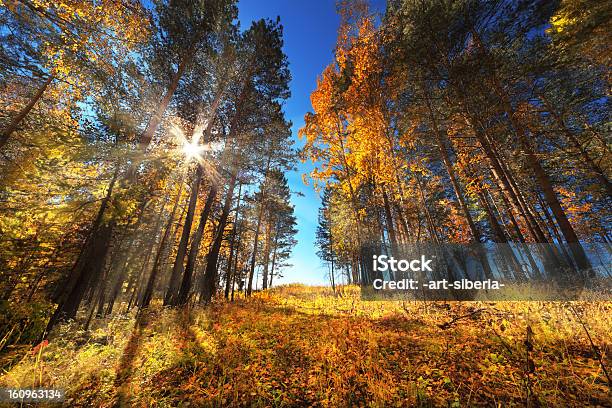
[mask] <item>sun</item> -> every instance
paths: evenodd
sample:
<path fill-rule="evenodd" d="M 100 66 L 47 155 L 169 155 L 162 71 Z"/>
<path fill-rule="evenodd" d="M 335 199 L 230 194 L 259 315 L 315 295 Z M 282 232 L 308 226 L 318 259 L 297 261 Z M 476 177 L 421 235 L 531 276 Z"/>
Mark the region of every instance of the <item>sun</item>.
<path fill-rule="evenodd" d="M 193 142 L 185 142 L 182 147 L 183 152 L 188 160 L 201 158 L 201 154 L 202 154 L 204 150 L 204 146 L 200 145 L 197 141 Z"/>

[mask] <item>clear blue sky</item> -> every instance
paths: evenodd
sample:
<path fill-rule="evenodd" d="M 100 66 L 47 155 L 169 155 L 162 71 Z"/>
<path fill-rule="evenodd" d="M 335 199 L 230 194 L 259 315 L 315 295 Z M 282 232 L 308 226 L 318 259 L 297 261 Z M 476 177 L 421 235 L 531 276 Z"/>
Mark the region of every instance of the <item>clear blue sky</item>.
<path fill-rule="evenodd" d="M 263 18 L 275 19 L 279 15 L 284 28 L 284 51 L 288 57 L 292 76 L 290 87 L 292 96 L 285 104 L 286 117 L 293 122 L 293 136 L 299 148 L 304 144 L 299 141 L 297 134 L 299 128 L 303 126 L 303 118 L 305 113 L 311 110 L 310 93 L 315 89 L 317 77 L 332 60 L 332 53 L 336 40 L 339 19 L 336 13 L 336 4 L 334 0 L 239 0 L 239 17 L 242 29 L 247 29 L 252 20 Z M 309 284 L 327 284 L 326 269 L 316 255 L 315 236 L 320 199 L 313 187 L 304 185 L 301 174 L 308 173 L 312 168 L 312 163 L 298 163 L 298 172 L 288 172 L 287 176 L 291 189 L 303 193 L 304 197 L 293 197 L 298 225 L 297 245 L 294 249 L 291 262 L 294 266 L 284 272 L 285 277 L 274 283 L 299 282 Z M 384 1 L 371 2 L 381 11 Z"/>

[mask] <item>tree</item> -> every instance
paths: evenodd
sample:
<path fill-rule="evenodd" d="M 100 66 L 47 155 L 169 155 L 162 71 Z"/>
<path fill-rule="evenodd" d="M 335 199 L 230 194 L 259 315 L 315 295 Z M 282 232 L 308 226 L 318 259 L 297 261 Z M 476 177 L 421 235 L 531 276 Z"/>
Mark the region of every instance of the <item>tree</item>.
<path fill-rule="evenodd" d="M 330 213 L 332 210 L 330 207 L 330 200 L 331 190 L 329 186 L 323 192 L 321 205 L 318 216 L 318 225 L 316 231 L 316 244 L 319 249 L 317 255 L 324 261 L 330 265 L 330 279 L 332 286 L 335 292 L 335 278 L 334 263 L 336 260 L 336 256 L 334 252 L 334 241 L 330 219 Z"/>
<path fill-rule="evenodd" d="M 24 105 L 8 119 L 0 134 L 0 149 L 4 148 L 12 134 L 19 129 L 36 104 L 46 95 L 49 101 L 62 103 L 60 93 L 69 93 L 72 105 L 89 93 L 95 93 L 97 87 L 113 74 L 118 65 L 127 63 L 129 53 L 145 41 L 148 35 L 148 25 L 144 9 L 139 4 L 121 0 L 107 0 L 101 5 L 91 1 L 71 1 L 60 4 L 50 1 L 8 0 L 5 4 L 0 22 L 4 28 L 2 36 L 3 47 L 1 60 L 4 70 L 1 82 L 17 81 L 29 87 L 34 81 L 36 89 Z M 49 95 L 48 88 L 55 82 L 53 92 Z"/>
<path fill-rule="evenodd" d="M 334 186 L 325 208 L 327 214 L 319 233 L 322 245 L 334 245 L 335 260 L 350 259 L 353 278 L 368 282 L 368 250 L 398 252 L 399 244 L 426 240 L 436 243 L 532 242 L 543 243 L 535 251 L 526 246 L 519 246 L 530 276 L 542 277 L 536 256 L 541 258 L 545 274 L 557 274 L 562 270 L 578 269 L 580 277 L 592 266 L 581 241 L 603 236 L 598 226 L 579 234 L 575 209 L 593 206 L 604 209 L 609 199 L 609 175 L 606 168 L 607 146 L 601 142 L 605 93 L 601 85 L 605 70 L 584 70 L 579 51 L 565 53 L 559 46 L 561 40 L 554 28 L 546 29 L 549 20 L 558 25 L 570 8 L 568 2 L 555 11 L 555 5 L 544 2 L 499 2 L 483 0 L 447 1 L 397 1 L 389 2 L 385 16 L 378 26 L 364 4 L 341 4 L 341 26 L 333 62 L 323 72 L 311 97 L 313 112 L 307 114 L 300 135 L 306 140 L 302 155 L 316 163 L 310 176 L 315 183 Z M 603 44 L 597 36 L 606 24 L 588 12 L 574 14 L 592 22 L 594 29 L 585 31 L 594 44 Z M 502 257 L 514 276 L 522 278 L 526 275 L 513 253 L 505 251 Z M 494 269 L 481 251 L 479 256 L 485 275 L 491 277 Z M 565 185 L 578 192 L 571 205 L 565 202 Z M 357 235 L 358 243 L 344 241 L 347 234 Z M 330 253 L 321 249 L 321 256 L 329 259 Z"/>
<path fill-rule="evenodd" d="M 219 30 L 226 30 L 232 20 L 235 9 L 232 2 L 211 0 L 199 2 L 172 2 L 168 4 L 157 3 L 157 20 L 158 24 L 156 34 L 153 38 L 160 41 L 155 43 L 153 48 L 158 56 L 165 57 L 165 61 L 177 63 L 174 72 L 159 103 L 154 108 L 151 118 L 136 141 L 138 153 L 143 154 L 150 144 L 161 121 L 161 117 L 166 110 L 178 86 L 180 81 L 197 52 L 206 52 L 212 37 L 219 35 Z M 60 320 L 75 316 L 84 294 L 94 278 L 100 276 L 109 247 L 116 221 L 105 214 L 106 206 L 101 206 L 97 220 L 92 225 L 91 239 L 87 243 L 69 277 L 63 294 L 60 299 L 58 307 L 48 327 L 51 327 Z M 130 164 L 123 178 L 122 187 L 128 187 L 134 178 L 140 155 L 135 155 L 136 161 Z M 177 25 L 180 16 L 188 16 L 191 20 L 183 20 Z M 109 188 L 109 198 L 113 189 Z"/>

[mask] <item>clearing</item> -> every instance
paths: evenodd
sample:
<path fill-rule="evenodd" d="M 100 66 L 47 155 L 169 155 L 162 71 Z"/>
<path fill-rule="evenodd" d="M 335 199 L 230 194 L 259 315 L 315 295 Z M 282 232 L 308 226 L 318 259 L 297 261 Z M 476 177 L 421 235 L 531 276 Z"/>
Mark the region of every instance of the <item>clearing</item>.
<path fill-rule="evenodd" d="M 376 406 L 524 406 L 529 400 L 533 406 L 610 406 L 609 385 L 601 363 L 608 369 L 612 302 L 573 303 L 549 302 L 437 302 L 361 301 L 358 287 L 345 287 L 335 297 L 330 289 L 294 285 L 281 287 L 244 299 L 185 310 L 166 309 L 156 306 L 139 317 L 125 315 L 96 321 L 92 330 L 86 333 L 69 324 L 59 327 L 48 342 L 29 351 L 0 378 L 1 387 L 53 387 L 67 390 L 66 406 Z"/>

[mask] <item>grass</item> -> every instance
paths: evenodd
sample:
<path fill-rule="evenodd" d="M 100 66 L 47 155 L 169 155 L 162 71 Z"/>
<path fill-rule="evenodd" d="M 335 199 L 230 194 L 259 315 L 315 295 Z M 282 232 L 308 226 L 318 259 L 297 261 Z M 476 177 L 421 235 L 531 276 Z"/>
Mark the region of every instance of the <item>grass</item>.
<path fill-rule="evenodd" d="M 0 387 L 55 387 L 67 390 L 66 406 L 160 406 L 374 406 L 526 406 L 610 406 L 610 389 L 601 362 L 610 370 L 610 338 L 612 302 L 438 302 L 362 301 L 357 287 L 345 287 L 335 296 L 330 289 L 294 285 L 281 287 L 232 303 L 220 301 L 207 308 L 197 307 L 187 311 L 154 307 L 141 317 L 121 316 L 98 322 L 91 332 L 78 331 L 72 324 L 60 327 L 46 346 L 35 349 L 0 377 Z"/>

